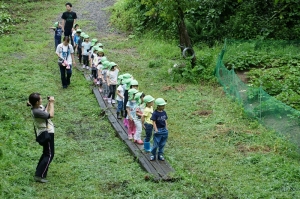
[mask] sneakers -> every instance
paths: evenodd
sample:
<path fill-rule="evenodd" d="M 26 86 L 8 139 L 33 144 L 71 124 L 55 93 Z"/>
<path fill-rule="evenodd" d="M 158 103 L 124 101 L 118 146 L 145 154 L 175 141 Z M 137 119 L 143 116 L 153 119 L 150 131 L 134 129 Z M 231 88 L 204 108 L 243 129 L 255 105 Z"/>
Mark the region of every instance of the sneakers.
<path fill-rule="evenodd" d="M 100 88 L 99 87 L 99 92 L 103 93 L 102 92 L 104 91 Z"/>
<path fill-rule="evenodd" d="M 165 160 L 163 156 L 164 155 L 158 155 L 158 160 L 164 161 Z"/>
<path fill-rule="evenodd" d="M 84 69 L 87 67 L 84 65 L 81 67 Z"/>
<path fill-rule="evenodd" d="M 150 156 L 150 161 L 152 161 L 156 160 L 155 156 L 153 155 Z"/>
<path fill-rule="evenodd" d="M 110 105 L 112 102 L 111 98 L 107 98 L 107 101 Z"/>
<path fill-rule="evenodd" d="M 114 99 L 110 101 L 112 102 L 110 103 L 115 104 L 116 103 Z"/>
<path fill-rule="evenodd" d="M 89 70 L 89 66 L 86 66 L 86 69 Z"/>
<path fill-rule="evenodd" d="M 128 134 L 128 139 L 131 140 L 133 139 L 133 136 L 130 134 Z"/>
<path fill-rule="evenodd" d="M 47 183 L 49 181 L 41 177 L 35 176 L 34 175 L 34 180 L 37 182 L 43 183 Z"/>

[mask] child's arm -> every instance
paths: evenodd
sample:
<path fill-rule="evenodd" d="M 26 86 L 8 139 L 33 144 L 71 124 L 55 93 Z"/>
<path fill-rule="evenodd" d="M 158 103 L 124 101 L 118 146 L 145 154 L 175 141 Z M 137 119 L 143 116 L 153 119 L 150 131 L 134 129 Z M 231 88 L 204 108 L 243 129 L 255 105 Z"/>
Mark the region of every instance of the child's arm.
<path fill-rule="evenodd" d="M 165 124 L 167 125 L 165 127 L 168 131 L 168 127 L 167 120 L 165 120 Z"/>
<path fill-rule="evenodd" d="M 107 86 L 109 86 L 111 82 L 110 83 L 109 73 L 108 71 L 106 76 Z"/>
<path fill-rule="evenodd" d="M 144 124 L 145 120 L 145 116 L 143 114 L 141 118 L 142 127 L 145 129 L 146 129 Z"/>
<path fill-rule="evenodd" d="M 156 122 L 153 120 L 152 119 L 153 123 L 153 128 L 156 134 L 157 131 L 158 133 L 157 125 L 156 127 Z"/>
<path fill-rule="evenodd" d="M 130 108 L 128 107 L 126 107 L 127 114 L 130 120 L 132 121 L 133 119 L 130 112 Z"/>
<path fill-rule="evenodd" d="M 125 96 L 121 95 L 121 93 L 118 89 L 117 91 L 117 95 L 121 98 L 123 99 L 124 97 Z"/>
<path fill-rule="evenodd" d="M 140 109 L 137 109 L 136 114 L 137 115 L 141 117 L 143 116 L 143 114 Z"/>

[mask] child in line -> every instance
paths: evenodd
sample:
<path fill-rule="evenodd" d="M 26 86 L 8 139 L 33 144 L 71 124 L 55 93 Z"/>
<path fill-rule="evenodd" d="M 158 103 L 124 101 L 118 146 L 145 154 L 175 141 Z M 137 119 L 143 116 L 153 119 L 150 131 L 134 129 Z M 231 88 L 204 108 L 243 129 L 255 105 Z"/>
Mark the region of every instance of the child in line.
<path fill-rule="evenodd" d="M 91 43 L 89 41 L 89 37 L 88 35 L 84 35 L 84 42 L 82 44 L 82 49 L 83 61 L 83 65 L 82 69 L 83 68 L 89 69 L 89 54 L 88 50 L 90 49 Z"/>
<path fill-rule="evenodd" d="M 116 104 L 115 103 L 115 97 L 117 81 L 118 74 L 120 70 L 120 69 L 116 63 L 112 62 L 110 62 L 109 69 L 107 73 L 107 84 L 109 88 L 109 92 L 110 91 L 108 95 L 108 103 Z"/>
<path fill-rule="evenodd" d="M 77 32 L 77 29 L 80 29 L 79 24 L 75 24 L 72 30 L 72 43 L 74 50 L 75 48 L 75 36 Z"/>
<path fill-rule="evenodd" d="M 123 85 L 122 81 L 123 79 L 123 75 L 119 75 L 118 78 L 117 96 L 116 98 L 117 102 L 117 117 L 118 119 L 122 119 L 123 111 L 123 105 L 124 93 L 124 89 L 122 83 Z"/>
<path fill-rule="evenodd" d="M 143 100 L 144 96 L 145 96 L 143 92 L 138 92 L 135 96 L 135 100 L 137 103 L 136 116 L 134 119 L 134 123 L 136 128 L 136 131 L 134 135 L 134 142 L 141 145 L 143 144 L 143 141 L 141 139 L 142 127 L 141 118 L 143 114 L 144 106 Z"/>
<path fill-rule="evenodd" d="M 79 63 L 82 64 L 82 45 L 84 38 L 85 33 L 83 31 L 82 33 L 81 31 L 80 36 L 78 40 L 78 44 L 77 47 L 78 55 Z"/>
<path fill-rule="evenodd" d="M 97 73 L 97 69 L 99 61 L 98 60 L 98 56 L 97 54 L 100 49 L 101 48 L 95 47 L 97 48 L 93 48 L 93 51 L 91 55 L 91 61 L 90 59 L 91 66 L 90 64 L 91 69 L 91 73 L 93 80 L 93 81 L 96 85 L 97 81 L 97 77 L 98 79 Z"/>
<path fill-rule="evenodd" d="M 110 62 L 108 61 L 103 61 L 102 64 L 102 72 L 103 90 L 104 100 L 107 100 L 108 99 L 109 89 L 108 85 L 107 84 L 107 75 L 108 69 Z"/>
<path fill-rule="evenodd" d="M 103 79 L 102 74 L 102 66 L 103 68 L 102 63 L 103 61 L 107 61 L 106 56 L 105 58 L 103 50 L 104 49 L 100 48 L 96 45 L 96 47 L 98 47 L 97 57 L 98 56 L 97 74 L 97 80 L 96 85 L 99 86 L 99 91 L 102 92 Z"/>
<path fill-rule="evenodd" d="M 132 140 L 134 135 L 136 131 L 136 127 L 134 121 L 135 116 L 136 118 L 136 114 L 137 104 L 135 100 L 135 94 L 138 93 L 138 90 L 134 89 L 131 89 L 127 91 L 129 96 L 128 101 L 126 105 L 127 116 L 128 122 L 128 139 L 131 140 Z"/>
<path fill-rule="evenodd" d="M 150 152 L 151 151 L 150 142 L 152 136 L 153 128 L 153 123 L 151 119 L 150 119 L 152 115 L 153 111 L 153 103 L 155 99 L 150 95 L 146 95 L 143 99 L 146 106 L 143 112 L 142 118 L 141 119 L 142 125 L 145 130 L 146 136 L 144 140 L 144 150 L 148 152 Z"/>
<path fill-rule="evenodd" d="M 132 75 L 128 73 L 124 74 L 123 73 L 123 78 L 124 94 L 124 104 L 125 106 L 128 100 L 128 90 L 130 89 L 130 85 L 132 80 Z M 124 118 L 123 122 L 125 127 L 128 128 L 128 123 L 127 116 L 126 105 L 124 108 Z"/>
<path fill-rule="evenodd" d="M 55 22 L 54 25 L 54 27 L 49 27 L 55 31 L 54 35 L 55 47 L 55 51 L 56 51 L 58 44 L 62 43 L 61 42 L 62 31 L 62 27 L 60 22 Z"/>
<path fill-rule="evenodd" d="M 74 55 L 76 51 L 77 57 L 78 55 L 78 40 L 79 42 L 81 31 L 82 33 L 81 29 L 77 29 L 75 34 L 74 37 Z"/>
<path fill-rule="evenodd" d="M 151 119 L 153 123 L 154 132 L 153 139 L 153 146 L 151 151 L 152 155 L 150 157 L 150 161 L 152 161 L 156 160 L 156 153 L 158 147 L 158 160 L 164 161 L 165 160 L 163 154 L 165 145 L 167 141 L 168 137 L 168 133 L 167 118 L 168 120 L 167 114 L 164 110 L 166 104 L 165 100 L 161 98 L 157 98 L 155 101 L 156 106 L 157 104 L 157 109 L 152 113 Z"/>

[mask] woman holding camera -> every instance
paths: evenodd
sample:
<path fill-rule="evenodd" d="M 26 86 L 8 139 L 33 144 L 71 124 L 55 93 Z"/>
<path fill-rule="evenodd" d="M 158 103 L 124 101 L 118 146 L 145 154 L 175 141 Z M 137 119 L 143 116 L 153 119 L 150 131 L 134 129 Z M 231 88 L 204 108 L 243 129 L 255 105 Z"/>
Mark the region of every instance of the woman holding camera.
<path fill-rule="evenodd" d="M 29 100 L 28 104 L 31 108 L 32 115 L 34 122 L 34 127 L 37 139 L 45 133 L 49 134 L 49 137 L 45 143 L 40 143 L 43 147 L 43 153 L 41 156 L 37 165 L 34 179 L 38 182 L 45 183 L 48 181 L 46 179 L 49 166 L 54 156 L 54 126 L 50 118 L 54 118 L 54 97 L 48 97 L 48 102 L 45 108 L 42 104 L 42 96 L 38 93 L 33 93 L 29 96 Z"/>
<path fill-rule="evenodd" d="M 72 63 L 74 66 L 76 65 L 74 57 L 74 51 L 73 46 L 69 44 L 70 37 L 66 36 L 63 39 L 63 43 L 62 43 L 57 46 L 56 53 L 59 59 L 63 62 L 59 64 L 61 76 L 62 86 L 63 88 L 67 88 L 70 84 L 70 79 L 72 75 Z"/>

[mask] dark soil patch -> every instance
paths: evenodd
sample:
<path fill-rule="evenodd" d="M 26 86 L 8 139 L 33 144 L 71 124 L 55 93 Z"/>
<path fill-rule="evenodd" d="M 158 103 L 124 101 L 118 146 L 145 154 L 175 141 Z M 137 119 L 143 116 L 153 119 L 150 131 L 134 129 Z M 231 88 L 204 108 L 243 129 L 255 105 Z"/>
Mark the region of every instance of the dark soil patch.
<path fill-rule="evenodd" d="M 249 72 L 249 70 L 246 70 L 242 71 L 236 71 L 237 76 L 242 80 L 242 82 L 246 83 L 246 85 L 249 81 L 250 80 L 248 76 L 247 77 L 247 72 Z"/>
<path fill-rule="evenodd" d="M 267 146 L 248 146 L 241 143 L 237 143 L 239 144 L 236 144 L 236 147 L 237 151 L 238 151 L 245 154 L 245 153 L 258 152 L 269 153 L 271 150 L 271 148 Z"/>
<path fill-rule="evenodd" d="M 192 115 L 201 116 L 208 116 L 212 114 L 214 112 L 211 110 L 200 110 L 193 112 Z"/>
<path fill-rule="evenodd" d="M 178 85 L 180 86 L 166 86 L 161 89 L 161 91 L 165 92 L 166 91 L 175 90 L 179 92 L 185 91 L 186 89 L 187 88 L 183 85 Z"/>

